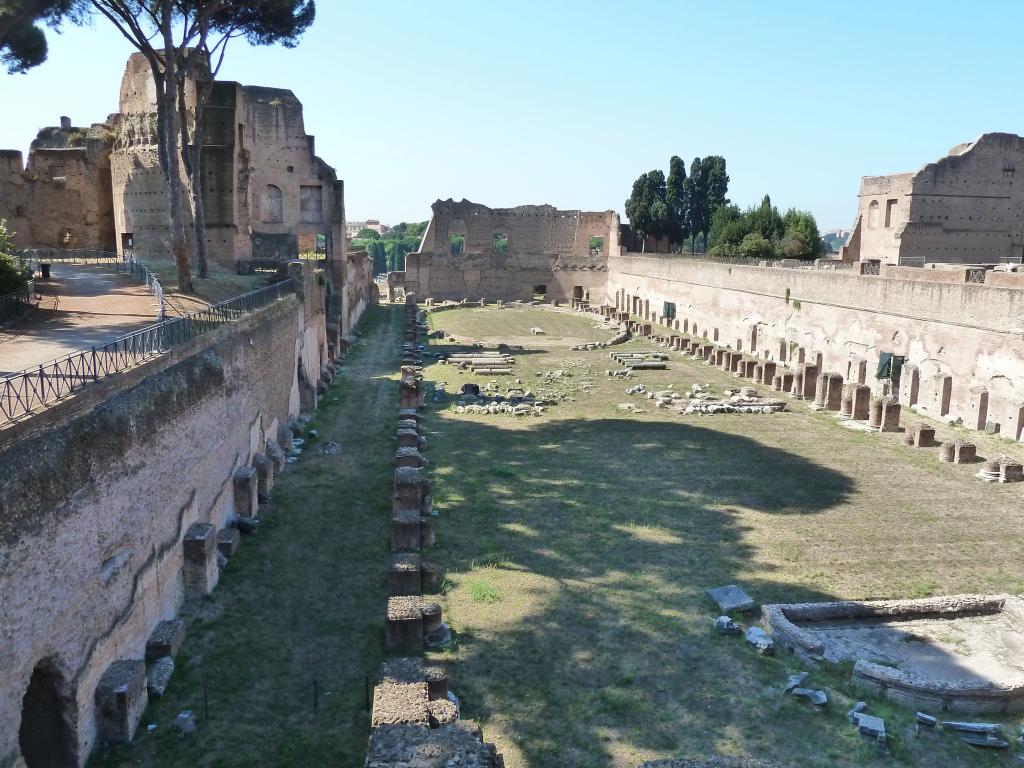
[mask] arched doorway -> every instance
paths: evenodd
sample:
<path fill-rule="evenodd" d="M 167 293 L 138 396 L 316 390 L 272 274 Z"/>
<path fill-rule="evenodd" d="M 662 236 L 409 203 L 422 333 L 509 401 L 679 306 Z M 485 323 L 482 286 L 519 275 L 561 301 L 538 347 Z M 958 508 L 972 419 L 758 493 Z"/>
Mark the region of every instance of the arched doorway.
<path fill-rule="evenodd" d="M 23 700 L 19 733 L 19 746 L 27 768 L 58 768 L 78 765 L 76 727 L 76 709 L 72 690 L 52 659 L 45 659 L 38 664 L 34 670 Z"/>

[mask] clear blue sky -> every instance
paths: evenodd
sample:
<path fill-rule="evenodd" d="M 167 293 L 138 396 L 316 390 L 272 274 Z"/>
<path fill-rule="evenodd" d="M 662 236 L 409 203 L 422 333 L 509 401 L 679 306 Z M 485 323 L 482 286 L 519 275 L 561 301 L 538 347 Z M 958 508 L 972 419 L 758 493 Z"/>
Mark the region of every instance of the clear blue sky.
<path fill-rule="evenodd" d="M 386 222 L 425 219 L 435 198 L 466 198 L 492 206 L 538 203 L 589 210 L 622 209 L 634 177 L 651 168 L 667 168 L 669 156 L 724 155 L 728 162 L 731 200 L 747 206 L 767 192 L 778 205 L 811 209 L 824 229 L 852 225 L 860 176 L 912 170 L 985 131 L 1024 132 L 1024 99 L 1020 98 L 1024 59 L 1014 36 L 1024 25 L 1024 3 L 1014 0 L 968 3 L 938 0 L 837 2 L 788 1 L 520 0 L 515 3 L 443 0 L 319 0 L 317 21 L 296 49 L 255 49 L 234 42 L 221 77 L 253 84 L 290 88 L 304 102 L 307 131 L 317 136 L 318 153 L 345 178 L 348 218 L 379 218 Z M 77 125 L 102 120 L 117 108 L 118 86 L 129 46 L 101 19 L 88 29 L 69 28 L 51 39 L 50 61 L 25 76 L 0 75 L 0 147 L 25 149 L 37 130 L 67 113 Z"/>

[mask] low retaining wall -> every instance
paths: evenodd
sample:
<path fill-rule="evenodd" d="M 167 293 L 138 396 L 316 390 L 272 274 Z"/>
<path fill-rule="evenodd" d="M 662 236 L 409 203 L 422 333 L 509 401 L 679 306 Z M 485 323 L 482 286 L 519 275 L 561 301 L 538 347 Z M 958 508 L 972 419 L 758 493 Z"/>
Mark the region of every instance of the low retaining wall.
<path fill-rule="evenodd" d="M 282 469 L 300 408 L 314 407 L 333 375 L 334 346 L 326 341 L 323 282 L 313 273 L 304 276 L 303 290 L 185 344 L 149 362 L 87 387 L 73 397 L 0 431 L 0 719 L 0 766 L 17 765 L 23 750 L 44 750 L 43 764 L 83 765 L 92 751 L 104 743 L 130 739 L 146 705 L 145 661 L 157 653 L 172 655 L 180 644 L 181 632 L 167 630 L 183 602 L 210 592 L 219 578 L 218 559 L 234 552 L 240 532 L 255 526 L 260 501 Z M 18 739 L 22 718 L 30 718 L 42 740 Z M 173 641 L 155 641 L 169 633 Z"/>
<path fill-rule="evenodd" d="M 896 621 L 932 618 L 957 618 L 1007 613 L 1017 622 L 1024 622 L 1024 601 L 1011 595 L 960 595 L 915 600 L 849 601 L 766 605 L 762 607 L 762 622 L 775 640 L 800 654 L 815 660 L 824 660 L 826 644 L 817 638 L 814 630 L 799 625 L 830 621 L 887 619 Z M 958 712 L 991 713 L 1018 712 L 1024 710 L 1024 675 L 997 681 L 976 681 L 964 679 L 943 679 L 905 671 L 866 659 L 857 659 L 853 673 L 855 679 L 896 702 L 916 708 Z"/>

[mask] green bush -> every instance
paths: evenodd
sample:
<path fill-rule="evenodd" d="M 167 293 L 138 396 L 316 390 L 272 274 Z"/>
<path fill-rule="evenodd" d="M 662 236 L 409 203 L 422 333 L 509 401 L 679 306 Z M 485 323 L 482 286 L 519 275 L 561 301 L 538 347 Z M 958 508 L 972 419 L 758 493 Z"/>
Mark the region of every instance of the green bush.
<path fill-rule="evenodd" d="M 27 275 L 23 266 L 18 257 L 18 251 L 13 242 L 13 233 L 8 230 L 6 221 L 0 218 L 0 295 L 14 293 L 24 286 L 27 280 Z"/>

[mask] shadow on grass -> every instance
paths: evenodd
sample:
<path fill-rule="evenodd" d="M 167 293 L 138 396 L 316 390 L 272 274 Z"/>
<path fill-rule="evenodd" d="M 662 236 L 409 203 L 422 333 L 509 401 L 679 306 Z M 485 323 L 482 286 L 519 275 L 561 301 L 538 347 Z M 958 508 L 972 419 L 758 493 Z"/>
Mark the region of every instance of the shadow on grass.
<path fill-rule="evenodd" d="M 448 612 L 459 635 L 458 646 L 447 654 L 467 717 L 481 719 L 514 738 L 524 766 L 588 766 L 635 765 L 651 756 L 745 754 L 801 765 L 858 765 L 873 755 L 842 716 L 846 704 L 840 692 L 827 719 L 781 693 L 789 657 L 763 660 L 738 638 L 718 635 L 709 626 L 717 611 L 703 590 L 738 581 L 761 603 L 831 600 L 833 595 L 773 577 L 773 569 L 746 540 L 746 520 L 761 514 L 782 517 L 815 515 L 847 502 L 856 487 L 852 477 L 749 439 L 687 424 L 612 419 L 546 422 L 525 428 L 503 428 L 492 421 L 459 419 L 431 413 L 431 471 L 442 518 L 436 559 L 449 574 Z M 849 670 L 823 668 L 814 672 L 814 682 L 846 688 Z M 943 751 L 950 758 L 970 748 L 926 745 L 925 765 Z M 921 745 L 906 746 L 895 736 L 893 754 L 915 762 Z"/>

